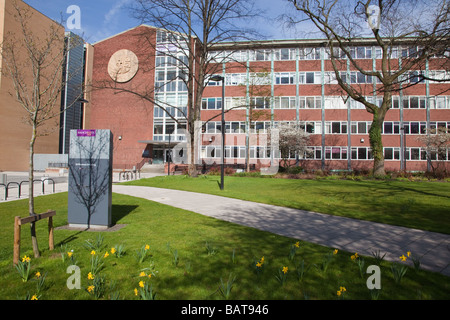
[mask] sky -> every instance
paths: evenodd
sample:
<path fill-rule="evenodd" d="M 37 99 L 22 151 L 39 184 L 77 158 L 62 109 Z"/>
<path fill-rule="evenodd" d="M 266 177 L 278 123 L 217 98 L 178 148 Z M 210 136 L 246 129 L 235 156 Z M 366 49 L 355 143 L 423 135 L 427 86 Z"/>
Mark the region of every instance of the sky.
<path fill-rule="evenodd" d="M 72 18 L 75 12 L 68 9 L 73 5 L 78 6 L 80 10 L 80 28 L 70 30 L 84 37 L 85 41 L 93 44 L 99 41 L 139 25 L 141 22 L 132 17 L 129 8 L 134 0 L 23 0 L 28 4 L 48 17 L 57 21 L 66 21 L 64 24 L 68 32 L 68 22 L 75 21 Z M 287 10 L 287 3 L 282 0 L 256 0 L 256 5 L 262 9 L 265 9 L 268 17 L 260 20 L 257 26 L 261 32 L 265 35 L 265 39 L 286 39 L 296 37 L 291 33 L 284 33 L 282 28 L 276 18 Z"/>

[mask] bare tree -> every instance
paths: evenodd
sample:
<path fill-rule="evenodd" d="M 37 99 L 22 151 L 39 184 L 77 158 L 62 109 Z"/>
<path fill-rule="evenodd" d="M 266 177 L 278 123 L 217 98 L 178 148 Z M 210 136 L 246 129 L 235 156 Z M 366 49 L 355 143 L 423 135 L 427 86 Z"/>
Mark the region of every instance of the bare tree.
<path fill-rule="evenodd" d="M 142 34 L 142 38 L 145 43 L 153 48 L 156 55 L 168 57 L 167 62 L 178 68 L 177 73 L 163 83 L 152 88 L 134 88 L 119 86 L 114 87 L 117 93 L 127 92 L 135 95 L 155 106 L 159 107 L 177 123 L 187 123 L 188 147 L 188 172 L 190 176 L 197 176 L 196 161 L 196 152 L 198 148 L 197 129 L 195 123 L 200 121 L 201 104 L 204 89 L 210 77 L 217 73 L 222 73 L 221 65 L 215 62 L 210 54 L 213 50 L 213 45 L 222 41 L 234 41 L 246 38 L 246 37 L 255 33 L 247 27 L 251 18 L 255 17 L 258 13 L 253 10 L 253 0 L 137 0 L 131 12 L 143 23 L 162 29 L 163 44 L 154 41 L 154 35 L 148 34 Z M 183 108 L 159 99 L 156 93 L 169 84 L 180 81 L 184 84 L 187 95 L 187 107 Z M 170 110 L 176 110 L 183 116 L 180 118 L 174 117 Z"/>
<path fill-rule="evenodd" d="M 37 30 L 32 28 L 33 14 L 28 7 L 13 1 L 13 12 L 6 13 L 13 16 L 19 28 L 18 33 L 8 32 L 4 37 L 4 41 L 1 45 L 2 73 L 12 81 L 14 92 L 9 93 L 15 96 L 16 100 L 25 112 L 24 120 L 31 128 L 31 137 L 29 145 L 29 214 L 34 216 L 34 190 L 33 186 L 34 174 L 34 164 L 33 159 L 35 144 L 38 137 L 45 136 L 59 129 L 58 121 L 61 113 L 66 110 L 61 110 L 61 92 L 64 88 L 65 82 L 62 75 L 66 56 L 70 48 L 65 47 L 65 37 L 64 28 L 59 24 L 55 22 L 45 29 Z M 33 249 L 35 257 L 40 257 L 34 223 L 30 223 Z M 49 124 L 50 120 L 55 120 L 55 123 Z M 66 108 L 72 106 L 67 104 Z"/>
<path fill-rule="evenodd" d="M 431 77 L 423 72 L 425 64 L 433 57 L 448 56 L 450 23 L 449 16 L 450 5 L 447 0 L 434 0 L 430 1 L 416 0 L 407 1 L 395 0 L 362 0 L 358 1 L 326 0 L 322 1 L 310 0 L 287 0 L 299 14 L 289 15 L 288 20 L 292 26 L 304 21 L 313 22 L 319 33 L 324 36 L 324 45 L 327 49 L 336 78 L 344 96 L 350 97 L 364 105 L 367 112 L 373 115 L 373 120 L 369 133 L 370 143 L 374 158 L 373 175 L 385 175 L 383 148 L 381 137 L 382 128 L 386 113 L 391 107 L 393 93 L 402 88 L 413 85 Z M 377 49 L 377 57 L 381 62 L 376 68 L 357 58 L 354 53 L 355 48 L 361 43 L 361 38 L 372 39 Z M 373 79 L 374 83 L 364 86 L 353 83 L 345 75 L 349 67 L 363 77 Z M 382 96 L 382 104 L 378 105 L 366 97 L 374 94 Z M 448 57 L 441 60 L 448 71 Z"/>
<path fill-rule="evenodd" d="M 271 104 L 271 99 L 270 76 L 268 71 L 264 69 L 260 70 L 254 70 L 248 80 L 247 91 L 249 100 L 247 105 L 242 106 L 248 110 L 248 115 L 247 119 L 248 123 L 248 134 L 246 138 L 246 171 L 250 172 L 250 153 L 251 145 L 256 142 L 254 138 L 258 136 L 258 132 L 256 132 L 255 123 L 257 121 L 270 120 L 271 115 L 268 109 Z"/>

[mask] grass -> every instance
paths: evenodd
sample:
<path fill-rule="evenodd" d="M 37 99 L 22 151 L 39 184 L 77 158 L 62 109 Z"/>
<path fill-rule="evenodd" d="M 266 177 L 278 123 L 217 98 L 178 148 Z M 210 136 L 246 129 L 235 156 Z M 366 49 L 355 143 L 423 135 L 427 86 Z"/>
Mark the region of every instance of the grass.
<path fill-rule="evenodd" d="M 217 176 L 202 176 L 198 178 L 190 178 L 186 176 L 164 176 L 123 183 L 130 184 L 199 192 L 282 206 L 359 219 L 443 233 L 450 234 L 450 183 L 444 182 L 421 182 L 378 180 L 363 180 L 359 181 L 322 179 L 314 180 L 258 178 L 225 176 L 224 191 L 219 190 L 218 184 L 221 178 Z"/>
<path fill-rule="evenodd" d="M 98 299 L 86 289 L 95 282 L 87 279 L 91 264 L 92 245 L 97 245 L 96 254 L 102 259 L 103 267 L 95 276 L 96 279 L 104 279 L 103 291 L 100 292 L 99 299 L 139 299 L 133 289 L 139 289 L 139 281 L 144 281 L 146 285 L 142 290 L 148 289 L 145 296 L 149 296 L 149 288 L 152 288 L 152 295 L 161 300 L 246 299 L 247 300 L 319 299 L 319 300 L 334 300 L 334 299 L 371 299 L 376 296 L 367 289 L 366 278 L 361 276 L 358 264 L 350 258 L 354 253 L 340 251 L 333 255 L 333 249 L 301 241 L 301 239 L 292 239 L 218 220 L 142 199 L 126 196 L 113 193 L 113 223 L 126 226 L 114 232 L 84 232 L 60 229 L 55 230 L 55 251 L 47 250 L 47 224 L 43 221 L 37 223 L 37 233 L 42 257 L 33 259 L 29 229 L 25 226 L 22 229 L 22 255 L 31 256 L 31 279 L 37 271 L 47 275 L 39 296 L 40 300 L 87 300 L 87 299 Z M 0 227 L 0 299 L 9 300 L 29 298 L 36 293 L 37 282 L 32 279 L 23 283 L 17 270 L 12 266 L 13 223 L 15 215 L 27 215 L 27 199 L 0 204 L 2 223 Z M 410 268 L 398 283 L 391 270 L 392 263 L 381 261 L 381 290 L 377 299 L 409 300 L 410 299 L 450 299 L 448 276 Z M 55 227 L 67 225 L 67 193 L 36 197 L 36 212 L 44 212 L 49 209 L 56 210 Z M 65 281 L 72 275 L 65 272 L 70 263 L 66 253 L 73 250 L 73 256 L 81 270 L 81 289 L 69 290 Z M 139 262 L 136 254 L 143 246 L 150 245 L 143 262 Z M 126 253 L 118 259 L 109 249 L 122 245 Z M 372 257 L 364 257 L 366 267 L 378 262 Z M 227 179 L 226 187 L 231 189 L 233 179 Z M 151 272 L 152 277 L 138 277 L 143 270 L 147 276 Z M 345 286 L 345 291 L 339 297 L 336 292 Z M 284 266 L 288 268 L 286 273 L 279 273 Z M 104 252 L 110 251 L 110 255 L 104 259 Z M 260 268 L 255 265 L 265 258 Z M 60 253 L 60 247 L 65 258 L 64 262 Z M 300 240 L 298 248 L 292 246 Z M 85 244 L 90 243 L 91 247 L 87 248 Z M 97 282 L 98 289 L 103 287 Z"/>

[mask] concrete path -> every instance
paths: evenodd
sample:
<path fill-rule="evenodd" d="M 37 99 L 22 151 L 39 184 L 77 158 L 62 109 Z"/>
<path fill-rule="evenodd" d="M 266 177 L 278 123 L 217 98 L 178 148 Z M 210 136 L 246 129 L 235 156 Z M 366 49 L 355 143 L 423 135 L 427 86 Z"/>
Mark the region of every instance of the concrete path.
<path fill-rule="evenodd" d="M 207 216 L 297 239 L 322 245 L 362 255 L 370 256 L 379 250 L 383 254 L 387 253 L 384 260 L 400 262 L 399 257 L 409 251 L 414 255 L 420 257 L 421 268 L 442 273 L 450 277 L 450 235 L 400 227 L 299 210 L 204 194 L 158 188 L 120 185 L 113 185 L 113 192 L 142 198 L 198 213 Z"/>

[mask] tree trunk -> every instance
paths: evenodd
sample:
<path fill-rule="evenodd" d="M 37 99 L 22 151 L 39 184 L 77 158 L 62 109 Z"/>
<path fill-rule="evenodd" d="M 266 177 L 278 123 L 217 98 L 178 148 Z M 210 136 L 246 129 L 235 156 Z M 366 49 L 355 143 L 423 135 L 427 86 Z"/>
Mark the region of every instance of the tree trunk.
<path fill-rule="evenodd" d="M 33 126 L 33 130 L 32 137 L 30 143 L 30 147 L 29 170 L 29 216 L 35 215 L 34 204 L 34 182 L 33 184 L 34 176 L 34 146 L 36 139 L 36 128 L 37 127 Z M 35 258 L 41 257 L 40 256 L 37 239 L 36 235 L 36 231 L 35 222 L 30 222 L 30 226 L 32 245 Z"/>
<path fill-rule="evenodd" d="M 189 150 L 188 169 L 188 175 L 191 177 L 197 177 L 198 175 L 196 163 L 196 150 L 197 152 L 196 145 L 196 130 L 195 128 L 193 133 L 190 129 L 189 132 L 189 138 L 190 140 L 188 146 Z"/>
<path fill-rule="evenodd" d="M 384 120 L 384 112 L 378 111 L 373 114 L 373 121 L 369 131 L 369 136 L 370 144 L 372 151 L 374 161 L 373 164 L 373 176 L 385 176 L 384 159 L 383 147 L 382 138 L 382 128 Z"/>

